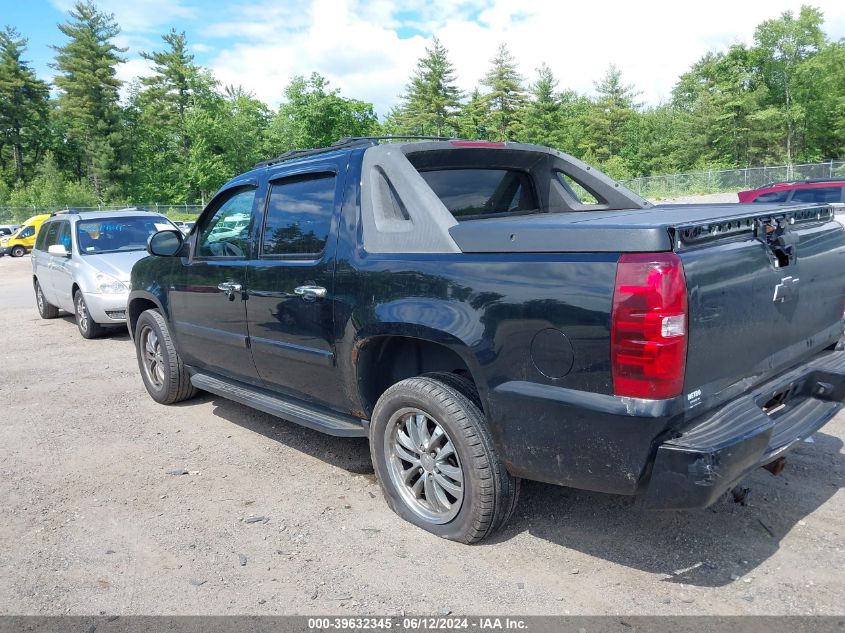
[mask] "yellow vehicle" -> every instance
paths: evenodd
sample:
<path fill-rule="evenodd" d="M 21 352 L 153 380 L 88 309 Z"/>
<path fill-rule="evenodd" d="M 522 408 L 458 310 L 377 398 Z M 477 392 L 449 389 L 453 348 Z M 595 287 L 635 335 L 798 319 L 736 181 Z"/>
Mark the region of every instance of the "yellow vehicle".
<path fill-rule="evenodd" d="M 10 236 L 0 239 L 0 257 L 9 254 L 13 257 L 20 257 L 32 250 L 39 229 L 44 221 L 50 217 L 50 214 L 40 214 L 32 217 L 28 219 Z"/>

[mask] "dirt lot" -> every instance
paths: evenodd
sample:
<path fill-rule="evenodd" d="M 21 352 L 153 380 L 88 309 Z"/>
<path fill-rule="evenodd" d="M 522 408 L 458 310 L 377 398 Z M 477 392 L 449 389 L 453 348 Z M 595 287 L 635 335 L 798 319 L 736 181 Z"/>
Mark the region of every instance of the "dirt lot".
<path fill-rule="evenodd" d="M 779 478 L 758 470 L 742 484 L 750 489 L 745 506 L 725 498 L 705 512 L 653 513 L 640 510 L 632 499 L 527 483 L 514 519 L 493 541 L 471 547 L 442 541 L 399 520 L 387 508 L 372 474 L 365 441 L 331 438 L 209 395 L 172 408 L 158 405 L 146 393 L 139 378 L 133 348 L 125 332 L 97 341 L 83 341 L 70 317 L 45 322 L 37 316 L 29 280 L 30 259 L 0 258 L 0 402 L 3 411 L 0 450 L 0 614 L 305 614 L 492 613 L 547 614 L 840 614 L 845 603 L 843 535 L 845 512 L 844 414 L 792 453 L 786 470 Z"/>

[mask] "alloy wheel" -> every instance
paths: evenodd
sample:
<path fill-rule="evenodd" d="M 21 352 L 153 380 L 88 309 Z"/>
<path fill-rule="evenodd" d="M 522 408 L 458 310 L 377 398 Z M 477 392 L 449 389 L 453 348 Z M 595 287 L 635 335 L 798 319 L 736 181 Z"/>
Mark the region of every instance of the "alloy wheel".
<path fill-rule="evenodd" d="M 89 321 L 90 317 L 82 295 L 80 292 L 76 301 L 76 314 L 79 327 L 83 332 L 87 332 L 89 327 Z"/>
<path fill-rule="evenodd" d="M 145 326 L 141 332 L 139 343 L 145 375 L 149 382 L 157 389 L 161 389 L 165 381 L 165 375 L 164 362 L 162 354 L 162 347 L 158 336 L 153 328 L 149 326 Z"/>
<path fill-rule="evenodd" d="M 390 477 L 407 505 L 413 512 L 426 521 L 441 524 L 449 522 L 459 513 L 464 497 L 464 475 L 460 461 L 451 439 L 441 424 L 424 412 L 415 408 L 404 408 L 395 413 L 388 424 L 385 436 L 385 449 Z"/>

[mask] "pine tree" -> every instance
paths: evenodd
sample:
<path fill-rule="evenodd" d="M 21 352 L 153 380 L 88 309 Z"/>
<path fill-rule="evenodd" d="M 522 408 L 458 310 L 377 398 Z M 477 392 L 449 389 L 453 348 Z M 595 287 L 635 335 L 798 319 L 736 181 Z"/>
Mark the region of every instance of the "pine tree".
<path fill-rule="evenodd" d="M 426 54 L 419 60 L 405 92 L 399 120 L 407 132 L 424 135 L 454 135 L 457 130 L 457 118 L 459 114 L 461 93 L 456 84 L 454 68 L 448 57 L 448 51 L 435 36 L 430 48 L 426 48 Z"/>
<path fill-rule="evenodd" d="M 199 76 L 199 69 L 193 62 L 194 56 L 187 52 L 186 32 L 177 33 L 174 28 L 169 33 L 161 37 L 169 47 L 165 50 L 151 53 L 142 52 L 141 56 L 149 61 L 153 62 L 153 75 L 142 79 L 142 83 L 146 88 L 146 96 L 157 111 L 160 123 L 178 131 L 184 152 L 189 148 L 190 140 L 186 133 L 186 115 L 188 110 L 194 103 L 194 93 L 197 87 L 197 80 Z"/>
<path fill-rule="evenodd" d="M 40 80 L 22 57 L 26 49 L 27 39 L 21 37 L 19 32 L 8 25 L 4 31 L 0 31 L 0 168 L 4 163 L 1 147 L 8 146 L 11 150 L 13 169 L 12 181 L 21 181 L 24 177 L 26 160 L 31 165 L 37 162 L 39 150 L 46 135 L 49 90 L 46 82 Z"/>
<path fill-rule="evenodd" d="M 193 62 L 194 56 L 188 53 L 186 35 L 172 29 L 161 37 L 167 46 L 164 50 L 150 53 L 142 51 L 141 56 L 153 63 L 153 74 L 140 80 L 142 88 L 134 102 L 139 111 L 137 124 L 142 132 L 134 137 L 137 148 L 143 159 L 136 172 L 137 186 L 152 189 L 144 195 L 152 195 L 156 182 L 170 199 L 185 202 L 196 198 L 196 188 L 189 182 L 187 166 L 190 155 L 191 138 L 187 129 L 188 113 L 202 100 L 198 97 L 212 89 L 202 78 L 201 70 Z"/>
<path fill-rule="evenodd" d="M 515 61 L 505 44 L 501 44 L 496 55 L 491 61 L 491 68 L 482 80 L 482 84 L 491 90 L 483 97 L 488 105 L 491 128 L 490 132 L 495 136 L 495 140 L 515 140 L 520 134 L 520 118 L 526 99 L 521 76 L 518 72 Z"/>
<path fill-rule="evenodd" d="M 550 68 L 544 63 L 537 70 L 538 76 L 537 80 L 531 87 L 531 100 L 525 109 L 524 118 L 524 130 L 523 137 L 526 142 L 551 146 L 555 145 L 562 125 L 561 106 L 559 95 L 556 91 L 558 82 Z"/>
<path fill-rule="evenodd" d="M 121 81 L 117 78 L 115 67 L 124 60 L 119 54 L 126 51 L 113 43 L 120 30 L 112 14 L 101 13 L 91 1 L 79 1 L 69 13 L 71 19 L 58 27 L 69 40 L 62 46 L 54 47 L 57 53 L 53 65 L 59 72 L 54 81 L 59 90 L 59 115 L 67 120 L 67 141 L 73 146 L 75 157 L 74 173 L 78 177 L 87 177 L 98 197 L 104 199 L 116 194 L 116 187 L 125 175 L 122 158 L 121 113 L 118 103 Z"/>
<path fill-rule="evenodd" d="M 616 66 L 611 65 L 601 80 L 595 83 L 597 95 L 592 105 L 586 124 L 587 129 L 583 143 L 586 156 L 602 164 L 612 158 L 619 158 L 626 147 L 629 124 L 636 116 L 639 105 L 634 100 L 639 94 L 633 86 L 622 84 L 621 72 Z"/>
<path fill-rule="evenodd" d="M 483 139 L 488 136 L 489 120 L 489 111 L 488 104 L 484 97 L 477 87 L 470 95 L 468 100 L 462 106 L 458 116 L 458 124 L 459 136 L 469 139 Z"/>

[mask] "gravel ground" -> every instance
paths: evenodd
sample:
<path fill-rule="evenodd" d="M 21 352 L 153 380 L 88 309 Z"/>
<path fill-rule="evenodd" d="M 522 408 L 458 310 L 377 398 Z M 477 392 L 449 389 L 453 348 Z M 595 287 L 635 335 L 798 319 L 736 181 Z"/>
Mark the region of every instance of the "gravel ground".
<path fill-rule="evenodd" d="M 131 342 L 123 331 L 101 340 L 83 341 L 70 316 L 46 322 L 37 317 L 29 279 L 30 259 L 0 258 L 0 331 L 4 332 L 0 373 L 0 401 L 3 409 L 0 450 L 0 614 L 392 614 L 407 613 L 635 614 L 840 614 L 845 603 L 843 535 L 845 469 L 842 452 L 845 424 L 843 413 L 791 454 L 785 473 L 777 478 L 760 469 L 741 484 L 750 489 L 744 506 L 726 497 L 706 511 L 653 513 L 641 510 L 632 499 L 526 482 L 516 514 L 505 530 L 486 543 L 472 547 L 442 541 L 399 520 L 388 510 L 373 476 L 365 441 L 328 437 L 216 397 L 204 396 L 171 408 L 155 404 L 142 387 Z"/>

